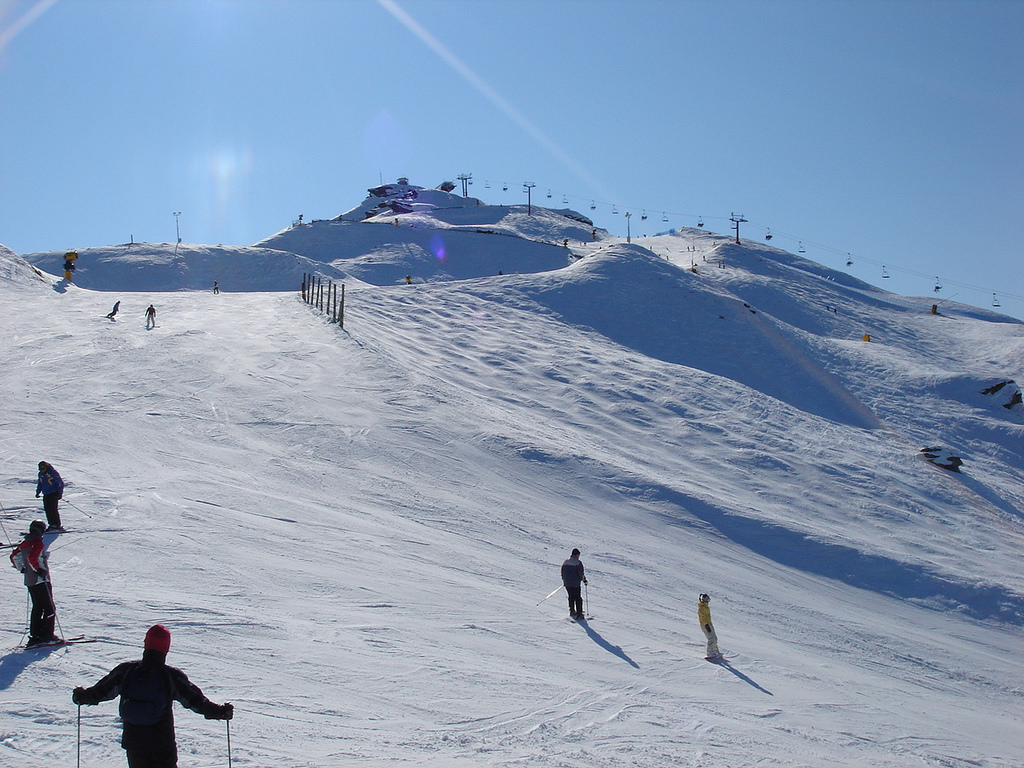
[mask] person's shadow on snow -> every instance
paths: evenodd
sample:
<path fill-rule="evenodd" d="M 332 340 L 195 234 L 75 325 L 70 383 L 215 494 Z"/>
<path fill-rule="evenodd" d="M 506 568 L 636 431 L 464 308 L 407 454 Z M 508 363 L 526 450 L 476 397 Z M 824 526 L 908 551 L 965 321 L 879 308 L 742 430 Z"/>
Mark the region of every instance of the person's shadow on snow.
<path fill-rule="evenodd" d="M 601 635 L 591 628 L 586 620 L 577 621 L 585 630 L 590 638 L 597 644 L 604 649 L 622 659 L 635 668 L 639 669 L 639 665 L 634 661 L 623 651 L 621 647 L 613 645 L 604 639 Z"/>
<path fill-rule="evenodd" d="M 763 687 L 746 675 L 733 667 L 728 660 L 717 661 L 718 666 L 726 668 L 733 674 L 756 689 L 770 696 L 775 695 Z"/>
<path fill-rule="evenodd" d="M 34 649 L 27 652 L 20 650 L 10 652 L 0 660 L 0 691 L 6 690 L 11 687 L 19 675 L 32 663 L 40 659 L 54 650 L 58 650 L 59 646 L 51 646 L 53 647 Z"/>

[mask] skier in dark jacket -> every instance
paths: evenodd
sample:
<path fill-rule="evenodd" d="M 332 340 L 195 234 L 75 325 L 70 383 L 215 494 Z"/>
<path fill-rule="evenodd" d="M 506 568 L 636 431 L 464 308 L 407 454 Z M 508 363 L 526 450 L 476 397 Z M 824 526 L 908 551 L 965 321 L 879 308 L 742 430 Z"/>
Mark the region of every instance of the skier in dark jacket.
<path fill-rule="evenodd" d="M 568 596 L 569 612 L 570 617 L 577 620 L 585 619 L 581 591 L 581 584 L 587 584 L 583 565 L 579 558 L 580 551 L 574 547 L 569 558 L 561 565 L 561 577 Z"/>
<path fill-rule="evenodd" d="M 54 467 L 45 461 L 40 461 L 38 465 L 38 476 L 36 492 L 37 499 L 42 495 L 44 509 L 48 524 L 48 530 L 62 530 L 61 520 L 58 509 L 58 502 L 63 497 L 64 483 L 60 475 Z"/>
<path fill-rule="evenodd" d="M 56 614 L 48 571 L 48 557 L 43 540 L 43 535 L 47 525 L 40 520 L 31 522 L 28 532 L 21 543 L 12 549 L 10 560 L 13 566 L 24 575 L 24 583 L 28 590 L 31 601 L 29 624 L 29 637 L 26 643 L 27 647 L 43 643 L 55 642 L 60 639 L 54 634 Z"/>
<path fill-rule="evenodd" d="M 233 716 L 233 706 L 229 703 L 222 705 L 213 704 L 179 669 L 164 664 L 170 645 L 170 632 L 161 625 L 153 625 L 146 634 L 142 661 L 123 662 L 90 688 L 76 687 L 73 692 L 73 702 L 79 705 L 94 705 L 120 695 L 119 712 L 123 727 L 121 745 L 126 751 L 129 768 L 177 768 L 177 751 L 172 706 L 174 700 L 209 719 L 230 720 Z"/>

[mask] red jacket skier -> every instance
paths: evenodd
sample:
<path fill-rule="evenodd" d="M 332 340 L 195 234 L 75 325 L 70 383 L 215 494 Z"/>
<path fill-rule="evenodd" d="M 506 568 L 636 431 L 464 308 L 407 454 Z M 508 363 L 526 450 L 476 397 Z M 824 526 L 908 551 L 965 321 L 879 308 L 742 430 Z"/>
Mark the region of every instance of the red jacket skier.
<path fill-rule="evenodd" d="M 11 564 L 24 575 L 24 582 L 29 592 L 31 600 L 29 635 L 26 646 L 60 640 L 53 634 L 56 617 L 48 569 L 48 557 L 42 537 L 47 525 L 42 521 L 38 520 L 31 523 L 29 530 L 22 542 L 12 549 L 10 556 Z"/>

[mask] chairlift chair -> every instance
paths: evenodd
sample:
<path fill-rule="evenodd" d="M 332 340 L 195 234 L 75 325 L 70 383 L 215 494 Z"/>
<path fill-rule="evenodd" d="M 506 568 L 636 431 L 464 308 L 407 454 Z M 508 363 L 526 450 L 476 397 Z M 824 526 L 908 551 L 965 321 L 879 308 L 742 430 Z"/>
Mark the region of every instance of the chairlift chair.
<path fill-rule="evenodd" d="M 848 253 L 847 261 L 846 262 L 846 266 L 849 267 L 853 265 L 853 263 L 852 256 Z"/>
<path fill-rule="evenodd" d="M 508 190 L 508 186 L 506 181 L 504 184 L 503 182 L 503 191 L 507 191 Z"/>
<path fill-rule="evenodd" d="M 798 241 L 798 253 L 802 254 L 806 253 L 806 248 L 802 245 L 802 241 Z"/>
<path fill-rule="evenodd" d="M 563 194 L 562 203 L 564 204 L 568 204 L 569 201 L 567 195 Z"/>
<path fill-rule="evenodd" d="M 590 208 L 591 210 L 595 210 L 596 208 L 596 204 L 594 200 L 593 199 Z"/>
<path fill-rule="evenodd" d="M 882 271 L 882 278 L 885 279 L 889 279 L 890 277 L 884 265 L 883 264 Z"/>
<path fill-rule="evenodd" d="M 643 212 L 642 213 L 641 220 L 643 221 L 647 219 L 647 215 L 645 209 L 641 211 Z"/>
<path fill-rule="evenodd" d="M 618 212 L 617 208 L 615 204 L 613 204 L 611 213 L 614 214 L 618 214 Z"/>
<path fill-rule="evenodd" d="M 766 242 L 771 240 L 773 236 L 770 230 L 770 228 L 767 228 L 765 238 Z"/>
<path fill-rule="evenodd" d="M 942 288 L 942 287 L 937 276 L 934 288 L 934 292 L 937 293 L 941 292 Z"/>
<path fill-rule="evenodd" d="M 992 306 L 995 307 L 1000 307 L 1001 305 L 995 293 L 993 293 L 993 297 Z"/>
<path fill-rule="evenodd" d="M 552 197 L 552 193 L 550 189 L 547 192 L 547 193 L 546 197 L 550 199 Z"/>
<path fill-rule="evenodd" d="M 704 223 L 702 217 L 698 217 L 698 221 L 697 225 L 700 229 L 704 227 Z"/>

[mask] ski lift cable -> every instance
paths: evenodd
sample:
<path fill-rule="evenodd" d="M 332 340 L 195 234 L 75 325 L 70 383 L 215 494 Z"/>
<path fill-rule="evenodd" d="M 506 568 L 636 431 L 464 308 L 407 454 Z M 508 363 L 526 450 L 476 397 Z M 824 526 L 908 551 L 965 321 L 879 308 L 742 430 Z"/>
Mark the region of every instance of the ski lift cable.
<path fill-rule="evenodd" d="M 757 228 L 770 229 L 774 239 L 790 240 L 801 243 L 806 248 L 840 257 L 845 261 L 850 260 L 879 267 L 884 267 L 890 272 L 890 276 L 894 273 L 927 279 L 934 284 L 934 273 L 926 273 L 895 265 L 899 262 L 890 258 L 884 262 L 858 253 L 854 260 L 849 250 L 818 242 L 769 227 L 764 224 L 751 220 L 748 224 Z M 563 193 L 570 201 L 577 200 L 591 210 L 598 208 L 621 208 L 625 210 L 650 208 L 654 210 L 659 208 L 650 206 L 628 206 L 620 202 L 612 202 L 570 193 Z M 981 292 L 991 296 L 994 292 L 1003 300 L 1024 301 L 1024 297 L 1003 291 L 993 291 L 989 288 L 947 279 L 943 281 L 944 287 L 954 286 L 962 289 Z M 662 209 L 662 218 L 676 219 L 729 222 L 731 217 L 681 212 Z"/>

